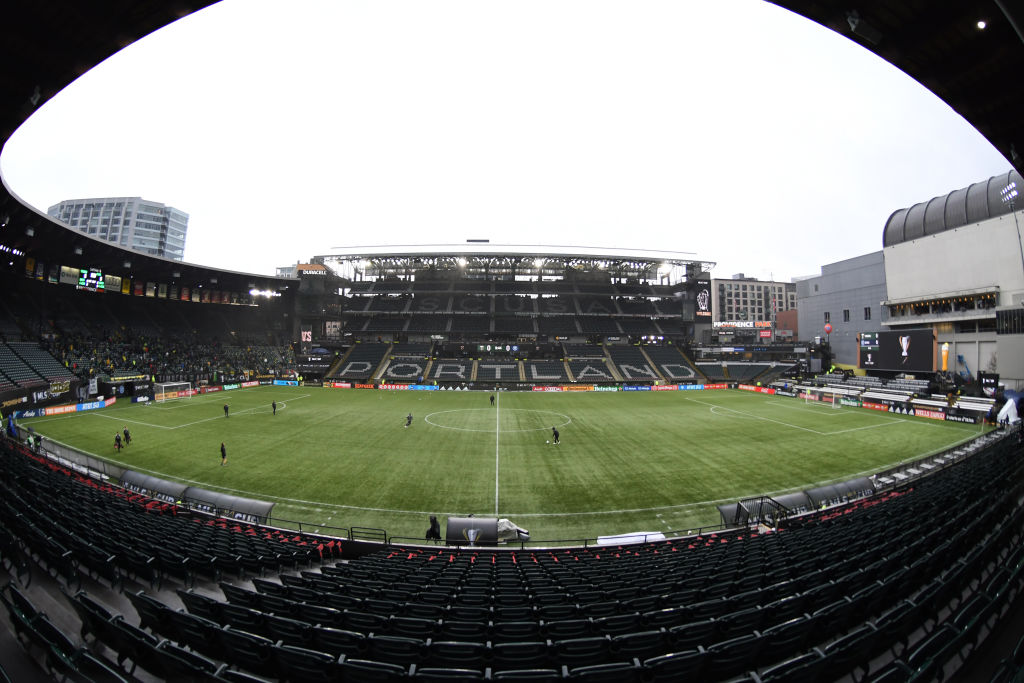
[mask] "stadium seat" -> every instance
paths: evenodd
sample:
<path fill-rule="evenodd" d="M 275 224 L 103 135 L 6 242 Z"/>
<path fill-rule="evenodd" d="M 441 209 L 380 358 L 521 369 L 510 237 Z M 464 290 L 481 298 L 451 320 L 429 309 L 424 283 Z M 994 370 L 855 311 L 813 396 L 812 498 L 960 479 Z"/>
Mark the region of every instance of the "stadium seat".
<path fill-rule="evenodd" d="M 609 662 L 611 663 L 589 665 L 568 669 L 568 680 L 592 683 L 638 683 L 643 680 L 642 669 L 633 662 Z"/>
<path fill-rule="evenodd" d="M 407 678 L 407 667 L 398 664 L 378 661 L 350 658 L 343 658 L 339 661 L 338 668 L 341 673 L 341 679 L 347 683 L 389 683 Z"/>
<path fill-rule="evenodd" d="M 426 647 L 426 654 L 425 663 L 432 667 L 445 667 L 481 670 L 487 667 L 488 651 L 486 644 L 482 642 L 448 641 L 441 640 L 429 642 Z"/>
<path fill-rule="evenodd" d="M 701 680 L 707 656 L 706 651 L 701 648 L 691 650 L 669 653 L 652 658 L 643 661 L 643 666 L 648 680 L 658 683 L 675 683 L 679 681 L 695 680 Z"/>
<path fill-rule="evenodd" d="M 223 660 L 234 665 L 256 671 L 273 672 L 273 655 L 272 650 L 274 642 L 262 636 L 249 633 L 226 626 L 219 634 L 219 638 L 223 651 Z"/>
<path fill-rule="evenodd" d="M 550 683 L 564 680 L 560 671 L 552 668 L 538 668 L 536 669 L 509 669 L 492 672 L 492 679 L 504 681 L 507 683 L 517 683 L 521 682 L 534 683 Z"/>
<path fill-rule="evenodd" d="M 367 656 L 373 660 L 407 666 L 422 661 L 426 649 L 424 640 L 394 636 L 375 635 L 371 634 L 366 638 L 367 650 Z"/>
<path fill-rule="evenodd" d="M 163 602 L 140 591 L 136 594 L 129 593 L 127 597 L 135 609 L 139 617 L 141 627 L 149 630 L 154 633 L 160 633 L 166 628 L 167 616 L 171 610 Z"/>
<path fill-rule="evenodd" d="M 156 671 L 149 670 L 167 680 L 204 680 L 213 676 L 219 668 L 218 664 L 197 653 L 185 649 L 169 641 L 163 641 L 152 651 L 155 656 Z"/>
<path fill-rule="evenodd" d="M 178 589 L 176 592 L 189 613 L 199 616 L 221 624 L 222 607 L 224 604 L 213 598 L 197 593 L 192 590 L 186 590 Z"/>
<path fill-rule="evenodd" d="M 326 683 L 337 680 L 338 672 L 338 659 L 332 655 L 314 650 L 288 645 L 274 645 L 272 651 L 277 673 L 285 680 L 307 683 L 321 682 Z"/>
<path fill-rule="evenodd" d="M 529 641 L 541 638 L 541 628 L 539 623 L 535 621 L 494 621 L 490 628 L 490 638 L 494 643 L 505 642 Z"/>
<path fill-rule="evenodd" d="M 819 651 L 812 651 L 781 662 L 762 670 L 758 678 L 764 683 L 813 683 L 818 680 L 821 673 L 827 666 L 827 661 Z M 839 674 L 838 670 L 828 669 L 830 677 Z"/>
<path fill-rule="evenodd" d="M 553 641 L 551 650 L 557 663 L 570 668 L 594 664 L 600 664 L 608 661 L 611 649 L 611 640 L 607 637 L 585 637 L 571 638 Z"/>
<path fill-rule="evenodd" d="M 763 643 L 761 637 L 757 634 L 748 634 L 727 640 L 714 643 L 707 648 L 707 659 L 704 674 L 709 680 L 724 680 L 756 667 Z"/>
<path fill-rule="evenodd" d="M 264 635 L 277 642 L 301 648 L 309 648 L 313 640 L 313 626 L 306 622 L 272 614 L 264 614 L 265 624 Z"/>
<path fill-rule="evenodd" d="M 509 669 L 544 669 L 552 663 L 552 655 L 548 643 L 544 641 L 522 641 L 520 642 L 505 642 L 492 644 L 490 651 L 490 660 L 492 669 L 497 672 Z"/>
<path fill-rule="evenodd" d="M 668 638 L 674 649 L 681 651 L 691 650 L 699 646 L 706 646 L 713 642 L 716 631 L 716 625 L 713 619 L 706 619 L 670 627 L 668 631 Z"/>
<path fill-rule="evenodd" d="M 654 657 L 669 651 L 669 641 L 667 631 L 657 630 L 639 631 L 612 636 L 611 649 L 611 656 L 616 659 L 637 659 L 641 661 Z"/>
<path fill-rule="evenodd" d="M 367 647 L 366 636 L 361 633 L 322 626 L 315 626 L 312 631 L 314 648 L 335 655 L 344 655 L 348 657 L 359 658 L 364 655 Z"/>
<path fill-rule="evenodd" d="M 174 639 L 178 644 L 187 646 L 192 650 L 215 659 L 223 658 L 224 653 L 220 641 L 221 625 L 197 615 L 181 612 L 170 612 L 168 616 L 170 627 L 175 635 Z"/>

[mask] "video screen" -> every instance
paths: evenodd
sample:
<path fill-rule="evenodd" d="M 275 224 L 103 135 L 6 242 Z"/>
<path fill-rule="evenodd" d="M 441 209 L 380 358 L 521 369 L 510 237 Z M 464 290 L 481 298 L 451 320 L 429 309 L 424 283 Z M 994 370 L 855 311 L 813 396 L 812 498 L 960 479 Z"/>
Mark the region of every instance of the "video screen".
<path fill-rule="evenodd" d="M 877 345 L 864 344 L 866 335 L 862 335 L 860 354 L 860 367 L 866 369 L 894 370 L 909 372 L 933 372 L 935 368 L 935 344 L 933 330 L 893 331 L 885 331 L 877 333 Z"/>

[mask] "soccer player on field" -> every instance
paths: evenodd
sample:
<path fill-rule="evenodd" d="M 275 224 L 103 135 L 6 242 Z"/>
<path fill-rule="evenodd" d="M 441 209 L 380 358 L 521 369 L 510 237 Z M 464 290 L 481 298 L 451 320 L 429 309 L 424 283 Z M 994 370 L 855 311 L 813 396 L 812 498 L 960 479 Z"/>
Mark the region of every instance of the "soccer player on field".
<path fill-rule="evenodd" d="M 552 439 L 554 444 L 557 445 L 559 444 L 559 440 L 560 436 L 558 431 L 556 427 L 552 426 Z"/>

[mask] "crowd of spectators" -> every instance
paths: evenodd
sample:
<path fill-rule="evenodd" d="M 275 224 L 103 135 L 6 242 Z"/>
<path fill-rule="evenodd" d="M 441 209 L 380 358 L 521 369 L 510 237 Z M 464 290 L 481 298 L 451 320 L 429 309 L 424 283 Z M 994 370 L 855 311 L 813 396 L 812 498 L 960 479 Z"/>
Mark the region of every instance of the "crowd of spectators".
<path fill-rule="evenodd" d="M 255 343 L 251 340 L 232 339 L 226 344 L 215 338 L 202 339 L 163 334 L 144 334 L 123 326 L 117 330 L 91 335 L 80 332 L 53 335 L 42 340 L 43 346 L 77 376 L 83 379 L 137 375 L 149 375 L 160 381 L 222 382 L 260 375 L 281 375 L 294 366 L 294 354 L 290 346 Z"/>

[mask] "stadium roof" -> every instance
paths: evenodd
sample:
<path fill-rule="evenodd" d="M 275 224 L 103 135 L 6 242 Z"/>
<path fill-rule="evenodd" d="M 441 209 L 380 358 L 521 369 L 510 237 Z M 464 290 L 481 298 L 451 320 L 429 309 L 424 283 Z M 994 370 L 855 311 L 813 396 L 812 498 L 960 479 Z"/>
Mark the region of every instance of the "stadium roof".
<path fill-rule="evenodd" d="M 1019 5 L 999 0 L 970 0 L 944 3 L 928 0 L 858 3 L 845 0 L 775 0 L 774 4 L 803 15 L 851 39 L 895 65 L 936 94 L 983 134 L 1019 171 L 1024 171 L 1024 137 L 1020 134 L 1024 115 L 1024 90 L 1017 85 L 1024 68 L 1024 17 Z M 104 2 L 65 0 L 25 1 L 4 8 L 0 45 L 0 56 L 6 66 L 0 81 L 0 142 L 5 143 L 15 130 L 34 111 L 85 71 L 129 44 L 183 16 L 213 4 L 208 0 L 111 0 Z M 62 225 L 20 201 L 5 183 L 0 191 L 0 245 L 8 251 L 16 249 L 49 264 L 71 261 L 123 274 L 128 261 L 134 270 L 156 281 L 219 279 L 221 288 L 247 287 L 276 288 L 287 286 L 289 279 L 229 272 L 143 255 L 91 238 Z"/>
<path fill-rule="evenodd" d="M 336 248 L 331 254 L 321 257 L 326 259 L 347 260 L 364 258 L 369 259 L 386 256 L 404 258 L 422 256 L 527 257 L 568 259 L 575 258 L 640 261 L 644 262 L 697 263 L 708 264 L 708 270 L 713 263 L 700 260 L 694 253 L 663 250 L 628 249 L 562 245 L 518 245 L 471 241 L 466 243 L 426 245 L 374 245 Z"/>
<path fill-rule="evenodd" d="M 1015 205 L 1015 201 L 1005 201 L 1004 188 L 1024 189 L 1024 179 L 1015 171 L 1009 171 L 986 180 L 915 205 L 895 211 L 886 222 L 883 234 L 883 246 L 887 247 L 1010 213 Z"/>

